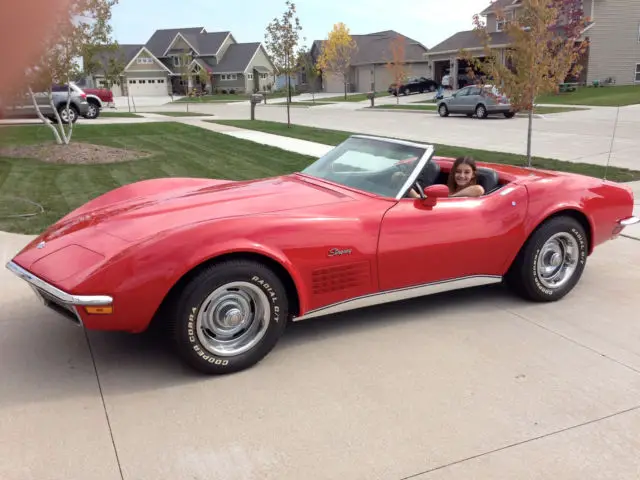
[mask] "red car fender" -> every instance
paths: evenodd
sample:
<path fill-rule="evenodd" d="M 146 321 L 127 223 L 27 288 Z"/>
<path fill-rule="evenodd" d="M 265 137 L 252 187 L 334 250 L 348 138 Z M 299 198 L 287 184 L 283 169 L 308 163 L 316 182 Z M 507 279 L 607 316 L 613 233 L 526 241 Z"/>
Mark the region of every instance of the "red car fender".
<path fill-rule="evenodd" d="M 188 273 L 199 266 L 214 259 L 229 255 L 248 253 L 264 256 L 280 265 L 288 274 L 292 280 L 298 297 L 300 312 L 305 312 L 308 304 L 308 298 L 306 298 L 306 289 L 303 288 L 304 283 L 300 272 L 281 250 L 247 238 L 235 238 L 232 240 L 212 245 L 208 248 L 193 251 L 190 256 L 186 257 L 182 269 L 174 271 L 177 275 L 174 277 L 172 287 L 182 278 Z"/>

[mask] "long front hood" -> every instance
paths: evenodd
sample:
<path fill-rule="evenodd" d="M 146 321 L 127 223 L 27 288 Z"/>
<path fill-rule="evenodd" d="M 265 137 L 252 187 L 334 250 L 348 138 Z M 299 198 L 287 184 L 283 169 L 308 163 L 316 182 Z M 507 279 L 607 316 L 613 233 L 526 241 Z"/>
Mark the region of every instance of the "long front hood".
<path fill-rule="evenodd" d="M 33 246 L 43 241 L 48 242 L 88 229 L 100 231 L 128 242 L 137 241 L 170 229 L 183 227 L 190 224 L 224 218 L 252 215 L 303 208 L 349 200 L 344 194 L 308 183 L 294 176 L 282 176 L 273 178 L 240 182 L 200 179 L 161 179 L 144 181 L 125 186 L 99 197 L 71 213 L 52 226 L 33 242 Z"/>

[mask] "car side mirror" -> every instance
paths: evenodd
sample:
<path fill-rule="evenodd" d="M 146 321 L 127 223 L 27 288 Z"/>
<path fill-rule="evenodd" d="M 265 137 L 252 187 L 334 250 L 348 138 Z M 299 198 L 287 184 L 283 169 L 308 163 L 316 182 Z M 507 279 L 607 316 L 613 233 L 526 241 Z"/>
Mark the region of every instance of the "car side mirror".
<path fill-rule="evenodd" d="M 424 193 L 425 197 L 421 200 L 423 205 L 432 207 L 436 205 L 439 198 L 445 198 L 449 196 L 449 189 L 447 185 L 440 184 L 436 184 L 428 187 L 424 189 Z"/>

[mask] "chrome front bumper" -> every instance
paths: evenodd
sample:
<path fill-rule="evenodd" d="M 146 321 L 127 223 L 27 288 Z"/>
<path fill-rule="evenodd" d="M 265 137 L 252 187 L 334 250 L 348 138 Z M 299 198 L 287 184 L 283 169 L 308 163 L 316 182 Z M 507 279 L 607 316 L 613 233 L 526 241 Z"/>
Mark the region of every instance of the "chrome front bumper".
<path fill-rule="evenodd" d="M 638 217 L 632 216 L 618 221 L 618 223 L 621 227 L 625 227 L 640 223 L 640 218 Z"/>
<path fill-rule="evenodd" d="M 77 309 L 78 306 L 96 306 L 111 305 L 113 301 L 112 297 L 103 295 L 97 295 L 83 296 L 70 294 L 54 286 L 42 279 L 29 272 L 12 261 L 9 261 L 6 265 L 7 269 L 28 283 L 34 291 L 39 299 L 48 307 L 69 319 L 78 326 L 84 325 Z"/>

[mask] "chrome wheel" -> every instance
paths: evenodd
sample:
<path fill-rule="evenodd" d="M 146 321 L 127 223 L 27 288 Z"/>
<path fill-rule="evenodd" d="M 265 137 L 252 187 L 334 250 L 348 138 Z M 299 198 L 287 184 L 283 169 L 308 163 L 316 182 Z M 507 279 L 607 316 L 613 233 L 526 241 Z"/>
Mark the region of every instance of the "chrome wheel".
<path fill-rule="evenodd" d="M 555 234 L 545 242 L 538 256 L 536 268 L 538 277 L 543 286 L 550 289 L 556 289 L 560 288 L 570 280 L 576 270 L 578 264 L 580 251 L 577 241 L 574 236 L 564 232 L 560 232 Z"/>
<path fill-rule="evenodd" d="M 477 107 L 476 113 L 478 118 L 485 118 L 486 114 L 486 109 L 484 108 L 485 107 L 481 105 Z"/>
<path fill-rule="evenodd" d="M 196 322 L 196 330 L 198 338 L 204 347 L 211 353 L 225 357 L 239 355 L 253 348 L 264 336 L 268 328 L 271 315 L 271 306 L 267 295 L 258 286 L 247 282 L 239 281 L 226 284 L 218 288 L 205 299 L 198 312 Z"/>
<path fill-rule="evenodd" d="M 95 104 L 91 103 L 90 103 L 88 107 L 87 118 L 91 118 L 90 119 L 97 117 L 98 112 L 98 108 Z"/>
<path fill-rule="evenodd" d="M 75 110 L 72 108 L 66 109 L 68 108 L 62 108 L 59 113 L 61 119 L 63 123 L 73 123 L 75 120 Z"/>

